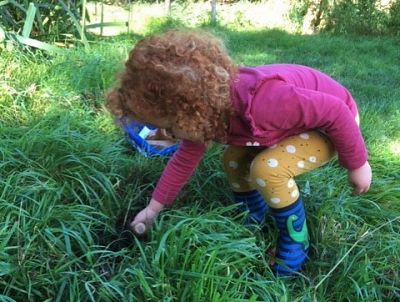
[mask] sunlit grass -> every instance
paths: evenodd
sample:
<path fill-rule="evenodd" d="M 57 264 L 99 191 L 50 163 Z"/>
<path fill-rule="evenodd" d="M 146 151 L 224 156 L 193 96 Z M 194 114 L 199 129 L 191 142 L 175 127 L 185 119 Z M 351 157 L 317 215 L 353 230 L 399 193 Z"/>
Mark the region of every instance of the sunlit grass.
<path fill-rule="evenodd" d="M 370 38 L 291 35 L 278 30 L 238 31 L 222 27 L 211 29 L 226 41 L 228 49 L 238 63 L 253 65 L 278 62 L 307 64 L 331 74 L 347 86 L 359 101 L 362 127 L 370 153 L 370 161 L 374 171 L 374 182 L 370 192 L 362 196 L 351 196 L 344 171 L 334 162 L 298 179 L 305 199 L 311 236 L 311 259 L 300 276 L 289 279 L 279 279 L 273 276 L 268 266 L 269 257 L 267 253 L 276 238 L 276 229 L 269 218 L 267 230 L 249 231 L 241 223 L 243 218 L 232 205 L 230 194 L 220 161 L 221 146 L 212 148 L 173 208 L 163 212 L 147 242 L 134 241 L 130 246 L 119 238 L 117 220 L 130 218 L 133 212 L 145 205 L 165 164 L 166 159 L 145 159 L 131 150 L 105 110 L 103 94 L 111 86 L 129 50 L 140 36 L 134 35 L 96 42 L 90 52 L 78 49 L 53 57 L 2 52 L 0 63 L 0 266 L 0 301 L 290 301 L 395 301 L 400 299 L 400 220 L 400 159 L 397 151 L 400 129 L 399 86 L 400 78 L 397 38 Z M 164 26 L 161 22 L 148 30 L 158 30 Z"/>

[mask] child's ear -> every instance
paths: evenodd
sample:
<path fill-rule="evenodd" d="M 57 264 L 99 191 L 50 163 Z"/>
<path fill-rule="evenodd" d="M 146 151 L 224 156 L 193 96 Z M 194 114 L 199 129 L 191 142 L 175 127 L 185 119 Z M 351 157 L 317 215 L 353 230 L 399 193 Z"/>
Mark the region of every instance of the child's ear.
<path fill-rule="evenodd" d="M 124 116 L 124 107 L 123 101 L 124 97 L 120 90 L 121 89 L 115 89 L 107 93 L 106 98 L 106 106 L 107 108 L 115 117 L 120 118 Z"/>

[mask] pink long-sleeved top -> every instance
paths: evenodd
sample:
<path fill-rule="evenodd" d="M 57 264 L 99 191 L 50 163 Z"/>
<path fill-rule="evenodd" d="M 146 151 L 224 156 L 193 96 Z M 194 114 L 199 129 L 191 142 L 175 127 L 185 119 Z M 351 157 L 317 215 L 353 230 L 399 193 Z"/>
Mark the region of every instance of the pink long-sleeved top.
<path fill-rule="evenodd" d="M 328 76 L 318 71 L 305 66 L 286 64 L 276 64 L 256 67 L 241 67 L 231 86 L 231 101 L 236 113 L 230 117 L 227 144 L 239 146 L 272 146 L 287 137 L 313 129 L 318 129 L 323 131 L 329 136 L 337 151 L 340 163 L 345 169 L 352 170 L 360 167 L 367 161 L 368 155 L 362 135 L 355 119 L 358 115 L 357 105 L 348 90 Z M 185 140 L 169 161 L 151 197 L 165 205 L 171 205 L 198 165 L 206 150 L 206 145 Z"/>

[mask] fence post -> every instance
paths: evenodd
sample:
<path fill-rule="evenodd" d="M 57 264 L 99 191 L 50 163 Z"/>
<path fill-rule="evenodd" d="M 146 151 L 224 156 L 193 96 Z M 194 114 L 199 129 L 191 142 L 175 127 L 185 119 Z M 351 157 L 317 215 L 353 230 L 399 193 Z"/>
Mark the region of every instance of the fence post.
<path fill-rule="evenodd" d="M 101 19 L 100 24 L 101 22 L 100 31 L 100 36 L 103 36 L 103 28 L 102 24 L 104 23 L 104 4 L 105 3 L 101 2 Z"/>
<path fill-rule="evenodd" d="M 129 2 L 129 3 L 128 20 L 127 25 L 128 29 L 127 32 L 130 33 L 131 29 L 132 27 L 133 29 L 132 22 L 132 16 L 133 4 L 130 0 Z"/>
<path fill-rule="evenodd" d="M 82 24 L 81 33 L 81 37 L 83 36 L 85 32 L 86 20 L 86 0 L 83 0 L 82 3 Z"/>
<path fill-rule="evenodd" d="M 214 26 L 216 24 L 217 20 L 217 7 L 216 9 L 217 1 L 215 0 L 211 0 L 211 22 Z"/>
<path fill-rule="evenodd" d="M 165 0 L 165 9 L 167 13 L 168 16 L 170 16 L 171 12 L 171 6 L 172 0 Z"/>

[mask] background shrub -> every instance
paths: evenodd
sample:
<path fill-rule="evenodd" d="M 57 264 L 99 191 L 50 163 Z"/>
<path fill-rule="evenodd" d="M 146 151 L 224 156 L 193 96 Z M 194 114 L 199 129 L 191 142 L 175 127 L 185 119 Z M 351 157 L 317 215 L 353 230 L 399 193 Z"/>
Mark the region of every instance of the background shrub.
<path fill-rule="evenodd" d="M 289 16 L 299 29 L 303 29 L 306 27 L 313 31 L 324 31 L 336 34 L 350 34 L 377 35 L 381 34 L 398 35 L 400 32 L 400 0 L 395 0 L 389 1 L 385 6 L 381 0 L 301 0 L 299 1 L 292 1 Z"/>
<path fill-rule="evenodd" d="M 75 21 L 79 21 L 82 11 L 83 0 L 68 0 L 64 1 L 56 0 L 36 0 L 34 1 L 12 1 L 0 7 L 0 25 L 5 31 L 9 31 L 17 33 L 21 32 L 27 16 L 27 12 L 30 2 L 32 2 L 36 7 L 35 21 L 34 21 L 30 35 L 31 38 L 37 38 L 40 40 L 54 41 L 66 39 L 71 36 L 77 36 L 78 34 Z"/>

